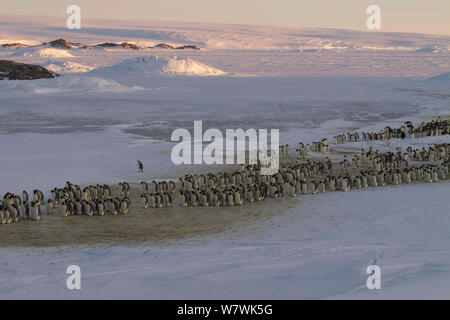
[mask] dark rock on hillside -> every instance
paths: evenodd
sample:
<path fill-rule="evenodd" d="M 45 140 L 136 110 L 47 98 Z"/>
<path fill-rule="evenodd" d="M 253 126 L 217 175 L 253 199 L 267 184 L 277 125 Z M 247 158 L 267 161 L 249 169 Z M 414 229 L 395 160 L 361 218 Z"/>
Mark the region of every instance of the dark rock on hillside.
<path fill-rule="evenodd" d="M 183 46 L 178 47 L 175 49 L 182 50 L 193 50 L 200 51 L 201 49 L 200 47 L 193 45 L 185 45 Z"/>
<path fill-rule="evenodd" d="M 15 49 L 25 47 L 29 46 L 28 45 L 20 43 L 7 43 L 0 45 L 4 48 L 11 49 Z"/>
<path fill-rule="evenodd" d="M 83 43 L 71 42 L 64 39 L 58 39 L 48 42 L 44 42 L 43 45 L 48 45 L 52 47 L 63 49 L 70 49 L 74 47 L 81 47 L 85 45 Z"/>
<path fill-rule="evenodd" d="M 170 49 L 174 49 L 174 47 L 168 44 L 162 43 L 161 44 L 155 45 L 154 48 Z"/>
<path fill-rule="evenodd" d="M 42 67 L 37 65 L 28 64 L 20 63 L 14 61 L 4 60 L 0 60 L 0 80 L 8 79 L 11 80 L 30 80 L 44 78 L 54 78 L 59 75 Z"/>
<path fill-rule="evenodd" d="M 56 48 L 67 49 L 71 49 L 75 44 L 72 43 L 64 39 L 56 39 L 58 40 L 54 40 L 48 43 L 44 43 Z"/>
<path fill-rule="evenodd" d="M 94 47 L 116 47 L 120 45 L 116 43 L 104 42 L 106 43 L 102 43 L 94 45 Z"/>
<path fill-rule="evenodd" d="M 115 43 L 105 42 L 106 43 L 102 43 L 94 45 L 94 47 L 116 47 L 120 46 L 127 49 L 139 50 L 143 50 L 143 48 L 134 44 L 130 43 L 124 42 L 120 44 Z"/>
<path fill-rule="evenodd" d="M 143 50 L 143 48 L 134 44 L 130 43 L 127 43 L 125 42 L 121 44 L 122 47 L 128 49 L 139 50 Z"/>

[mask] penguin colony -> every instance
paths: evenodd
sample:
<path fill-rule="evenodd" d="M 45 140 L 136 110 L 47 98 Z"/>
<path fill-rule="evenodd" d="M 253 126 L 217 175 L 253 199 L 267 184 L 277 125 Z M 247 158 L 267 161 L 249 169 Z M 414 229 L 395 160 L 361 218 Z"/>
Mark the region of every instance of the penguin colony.
<path fill-rule="evenodd" d="M 441 119 L 439 116 L 437 119 L 427 123 L 423 122 L 415 129 L 410 121 L 405 122 L 405 125 L 397 129 L 393 129 L 388 126 L 384 130 L 377 133 L 375 132 L 364 132 L 360 134 L 358 133 L 350 133 L 334 136 L 333 139 L 335 144 L 339 144 L 347 142 L 372 141 L 378 140 L 382 141 L 389 140 L 392 138 L 398 138 L 402 139 L 409 138 L 414 139 L 432 136 L 436 136 L 445 135 L 450 133 L 450 121 Z"/>
<path fill-rule="evenodd" d="M 119 196 L 113 197 L 110 185 L 91 185 L 83 188 L 68 181 L 63 188 L 55 188 L 51 190 L 51 198 L 45 202 L 43 193 L 39 190 L 33 190 L 33 198 L 30 205 L 28 193 L 23 190 L 22 197 L 8 192 L 0 202 L 0 224 L 8 224 L 14 222 L 18 222 L 22 219 L 28 219 L 36 221 L 40 220 L 44 211 L 47 214 L 53 214 L 57 212 L 64 217 L 75 215 L 98 216 L 124 214 L 128 214 L 131 206 L 131 202 L 129 198 L 130 186 L 127 182 L 118 183 L 121 188 Z"/>
<path fill-rule="evenodd" d="M 260 175 L 261 164 L 241 165 L 238 170 L 231 172 L 210 173 L 201 175 L 186 175 L 177 181 L 141 182 L 142 193 L 140 196 L 143 208 L 240 206 L 244 204 L 262 201 L 267 198 L 294 197 L 299 194 L 315 194 L 330 191 L 347 191 L 355 189 L 393 185 L 422 181 L 430 183 L 448 179 L 450 164 L 450 144 L 437 144 L 420 150 L 409 147 L 404 152 L 398 147 L 395 152 L 381 152 L 372 148 L 362 150 L 349 159 L 344 155 L 342 161 L 333 164 L 328 157 L 317 162 L 307 159 L 307 151 L 326 153 L 330 151 L 327 138 L 320 141 L 305 145 L 300 142 L 297 151 L 297 163 L 289 165 L 281 165 L 278 173 L 272 176 Z M 98 216 L 123 214 L 127 215 L 130 211 L 130 185 L 126 182 L 119 183 L 120 195 L 114 196 L 109 185 L 90 185 L 83 188 L 68 181 L 64 187 L 51 189 L 51 198 L 45 202 L 43 193 L 39 190 L 34 190 L 32 200 L 24 190 L 21 196 L 7 192 L 0 202 L 0 224 L 7 224 L 25 219 L 37 221 L 41 219 L 43 211 L 51 215 L 57 212 L 63 217 L 75 215 Z M 406 127 L 395 129 L 390 128 L 380 133 L 362 133 L 363 140 L 380 140 L 394 138 L 418 138 L 428 136 L 450 134 L 450 123 L 439 118 L 428 123 L 422 123 L 416 130 L 409 121 Z M 335 142 L 346 141 L 359 141 L 359 134 L 349 134 L 334 137 Z M 280 156 L 289 155 L 290 145 L 280 146 Z M 144 168 L 141 162 L 138 171 Z M 408 135 L 403 134 L 407 127 Z"/>

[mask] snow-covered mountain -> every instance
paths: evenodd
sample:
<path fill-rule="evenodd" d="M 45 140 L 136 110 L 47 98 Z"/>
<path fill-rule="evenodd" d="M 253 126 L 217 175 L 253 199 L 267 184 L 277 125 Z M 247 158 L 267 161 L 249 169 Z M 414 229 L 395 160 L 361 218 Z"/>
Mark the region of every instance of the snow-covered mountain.
<path fill-rule="evenodd" d="M 221 70 L 206 65 L 189 58 L 172 57 L 150 56 L 145 57 L 140 57 L 123 61 L 112 66 L 100 68 L 91 72 L 94 74 L 106 74 L 110 75 L 115 73 L 123 75 L 123 74 L 140 73 L 154 75 L 174 75 L 197 76 L 214 76 L 225 75 L 226 73 Z"/>

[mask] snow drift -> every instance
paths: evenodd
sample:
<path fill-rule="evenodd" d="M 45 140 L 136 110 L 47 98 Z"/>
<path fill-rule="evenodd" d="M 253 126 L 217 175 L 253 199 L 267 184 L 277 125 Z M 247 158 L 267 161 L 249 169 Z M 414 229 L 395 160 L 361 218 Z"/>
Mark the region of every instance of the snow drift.
<path fill-rule="evenodd" d="M 201 63 L 190 58 L 168 57 L 149 56 L 147 57 L 140 57 L 123 61 L 115 65 L 96 69 L 91 72 L 97 73 L 120 73 L 122 74 L 127 73 L 141 73 L 155 75 L 172 75 L 195 76 L 218 76 L 227 74 L 223 71 Z"/>
<path fill-rule="evenodd" d="M 0 82 L 0 91 L 4 90 L 11 91 L 19 91 L 36 94 L 52 94 L 72 92 L 97 93 L 120 93 L 140 91 L 145 89 L 138 86 L 129 86 L 123 85 L 113 80 L 94 77 L 83 77 L 72 75 L 67 75 L 57 79 L 52 79 L 49 81 L 46 79 L 42 79 L 29 82 L 16 81 Z"/>
<path fill-rule="evenodd" d="M 44 66 L 48 69 L 54 72 L 61 73 L 77 73 L 88 72 L 94 69 L 94 67 L 89 66 L 69 61 L 64 62 L 58 61 L 48 61 Z"/>
<path fill-rule="evenodd" d="M 11 55 L 13 56 L 36 57 L 44 57 L 59 58 L 74 57 L 67 50 L 52 48 L 44 48 L 40 46 L 35 46 L 31 47 L 25 47 L 15 50 L 17 51 Z"/>

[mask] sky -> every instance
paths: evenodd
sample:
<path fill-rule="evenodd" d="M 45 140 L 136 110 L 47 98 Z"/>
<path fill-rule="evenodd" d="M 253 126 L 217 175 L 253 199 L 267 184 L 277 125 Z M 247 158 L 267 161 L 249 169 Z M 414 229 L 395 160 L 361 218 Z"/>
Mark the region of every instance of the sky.
<path fill-rule="evenodd" d="M 288 26 L 338 28 L 358 30 L 366 30 L 366 22 L 368 15 L 365 9 L 370 5 L 378 5 L 381 9 L 381 31 L 390 32 L 408 32 L 450 35 L 450 0 L 298 0 L 0 0 L 2 4 L 2 14 L 8 15 L 67 16 L 66 11 L 67 6 L 73 4 L 80 5 L 82 18 L 93 18 L 113 20 L 120 19 L 202 22 Z"/>

